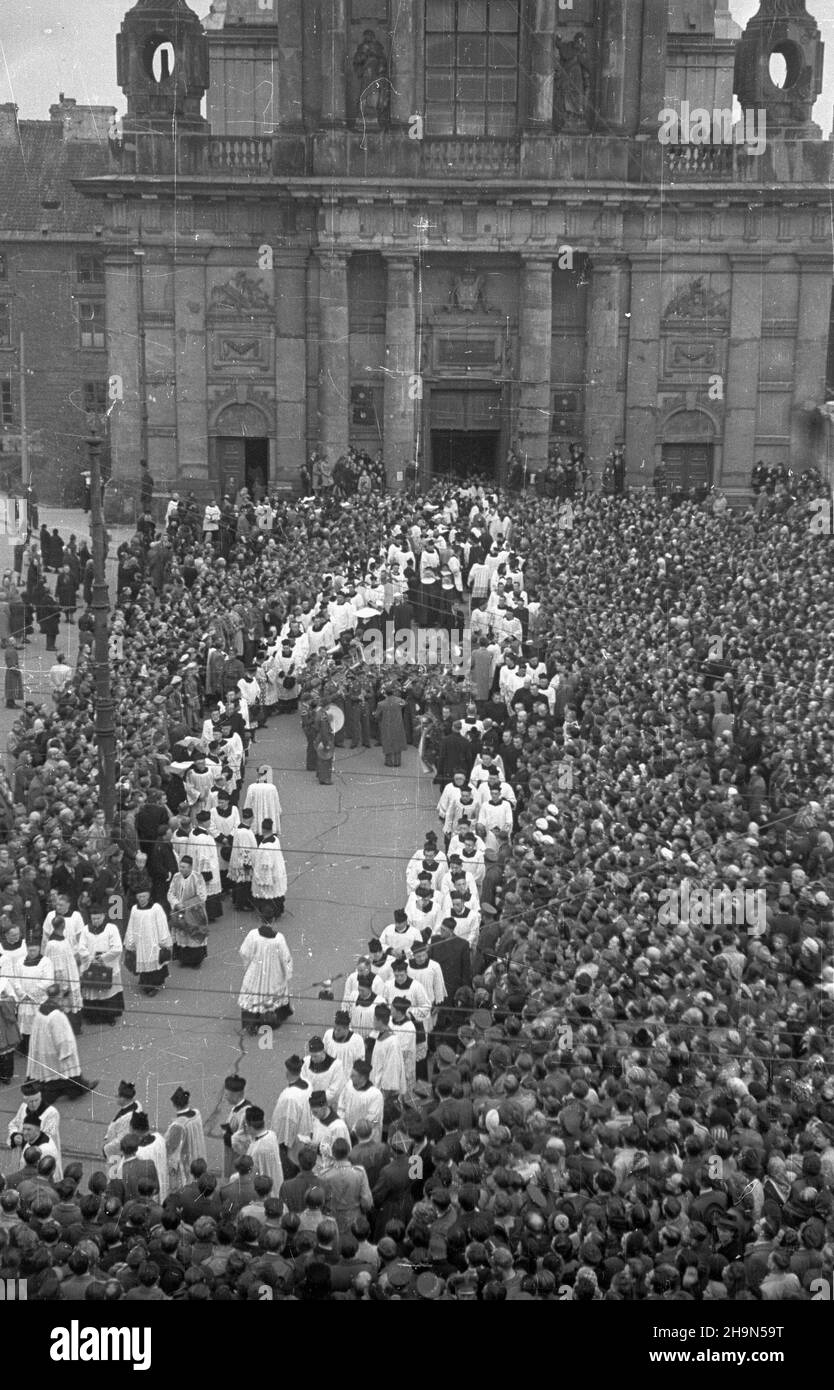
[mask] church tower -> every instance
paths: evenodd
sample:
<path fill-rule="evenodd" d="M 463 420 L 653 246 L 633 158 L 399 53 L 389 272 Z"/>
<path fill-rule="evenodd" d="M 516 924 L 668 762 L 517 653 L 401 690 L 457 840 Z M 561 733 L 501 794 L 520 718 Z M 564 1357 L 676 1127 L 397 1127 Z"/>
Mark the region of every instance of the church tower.
<path fill-rule="evenodd" d="M 176 127 L 182 133 L 200 133 L 208 128 L 200 110 L 209 82 L 208 43 L 199 18 L 183 0 L 139 0 L 125 17 L 117 41 L 117 79 L 127 99 L 127 112 L 123 122 L 125 135 L 164 132 L 169 136 Z"/>
<path fill-rule="evenodd" d="M 819 139 L 822 131 L 812 119 L 812 109 L 822 89 L 824 48 L 816 20 L 807 12 L 806 0 L 761 0 L 760 8 L 748 23 L 736 50 L 735 73 L 735 92 L 744 111 L 765 111 L 768 133 L 787 139 Z M 773 58 L 784 60 L 782 76 L 774 72 Z"/>

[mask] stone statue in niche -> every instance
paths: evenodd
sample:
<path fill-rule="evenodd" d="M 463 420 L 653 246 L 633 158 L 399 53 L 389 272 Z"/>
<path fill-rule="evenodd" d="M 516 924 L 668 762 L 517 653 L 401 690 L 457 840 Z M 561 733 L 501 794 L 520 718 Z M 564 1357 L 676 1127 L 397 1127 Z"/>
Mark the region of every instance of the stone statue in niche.
<path fill-rule="evenodd" d="M 353 57 L 353 69 L 359 86 L 358 105 L 358 116 L 361 121 L 378 128 L 387 127 L 390 111 L 390 100 L 391 88 L 386 50 L 373 29 L 366 29 Z"/>
<path fill-rule="evenodd" d="M 257 279 L 248 275 L 243 271 L 238 271 L 230 280 L 223 284 L 214 286 L 211 297 L 213 306 L 241 311 L 264 310 L 270 307 L 269 297 Z"/>
<path fill-rule="evenodd" d="M 555 37 L 555 56 L 558 60 L 554 74 L 554 103 L 557 128 L 569 131 L 586 129 L 592 94 L 592 69 L 587 50 L 587 42 L 583 33 L 579 30 L 569 44 Z"/>
<path fill-rule="evenodd" d="M 469 268 L 453 279 L 449 295 L 450 301 L 446 312 L 474 313 L 478 310 L 484 313 L 495 312 L 486 300 L 486 290 L 485 277 L 473 269 Z"/>

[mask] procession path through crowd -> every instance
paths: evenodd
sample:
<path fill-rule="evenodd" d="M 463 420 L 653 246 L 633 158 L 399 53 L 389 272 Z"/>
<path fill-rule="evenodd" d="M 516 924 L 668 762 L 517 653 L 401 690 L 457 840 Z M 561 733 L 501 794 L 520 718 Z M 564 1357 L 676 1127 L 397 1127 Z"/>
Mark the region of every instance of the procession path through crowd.
<path fill-rule="evenodd" d="M 242 1036 L 237 998 L 244 972 L 238 948 L 255 921 L 252 914 L 238 914 L 227 901 L 223 918 L 212 926 L 208 959 L 198 972 L 172 966 L 168 984 L 155 999 L 142 996 L 132 976 L 126 975 L 126 1014 L 115 1028 L 86 1025 L 78 1042 L 84 1075 L 101 1080 L 93 1100 L 59 1103 L 64 1155 L 84 1159 L 85 1176 L 98 1167 L 102 1133 L 117 1110 L 116 1092 L 120 1079 L 132 1080 L 154 1126 L 165 1129 L 173 1116 L 168 1097 L 182 1083 L 203 1115 L 212 1167 L 222 1168 L 223 1077 L 236 1070 L 247 1079 L 249 1096 L 270 1112 L 285 1081 L 282 1061 L 294 1051 L 303 1055 L 309 1036 L 331 1025 L 336 1004 L 318 1000 L 319 982 L 332 977 L 336 996 L 369 937 L 391 921 L 394 908 L 404 904 L 405 865 L 427 829 L 436 825 L 436 791 L 414 748 L 405 752 L 400 770 L 385 768 L 381 748 L 337 750 L 333 786 L 322 786 L 304 769 L 306 745 L 297 715 L 273 718 L 249 752 L 246 783 L 256 778 L 256 767 L 266 761 L 274 770 L 282 804 L 282 837 L 289 877 L 287 909 L 280 925 L 294 958 L 293 992 L 310 997 L 295 1005 L 294 1017 L 275 1033 L 273 1051 L 260 1049 L 257 1037 Z M 27 693 L 54 661 L 38 631 L 21 654 Z M 17 1061 L 13 1086 L 0 1091 L 0 1145 L 19 1102 L 24 1063 Z M 86 534 L 87 519 L 81 513 L 44 518 L 65 536 Z M 77 628 L 62 625 L 58 646 L 75 665 Z M 16 715 L 0 709 L 2 747 Z M 4 1146 L 0 1148 L 0 1172 L 18 1164 Z M 111 531 L 111 554 L 123 537 Z M 116 578 L 108 574 L 112 601 Z"/>

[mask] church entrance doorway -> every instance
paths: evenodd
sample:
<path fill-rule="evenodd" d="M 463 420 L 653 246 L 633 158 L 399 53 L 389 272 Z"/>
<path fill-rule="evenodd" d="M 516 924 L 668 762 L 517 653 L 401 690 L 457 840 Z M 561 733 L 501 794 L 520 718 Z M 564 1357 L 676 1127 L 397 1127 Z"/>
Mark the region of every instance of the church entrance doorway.
<path fill-rule="evenodd" d="M 430 466 L 432 475 L 452 479 L 465 479 L 479 474 L 489 480 L 497 480 L 502 422 L 501 407 L 502 397 L 500 389 L 486 389 L 469 386 L 463 389 L 432 388 L 430 402 Z"/>
<path fill-rule="evenodd" d="M 216 436 L 214 440 L 215 468 L 221 497 L 228 495 L 232 501 L 245 486 L 253 500 L 259 500 L 269 490 L 272 452 L 265 418 L 260 409 L 249 404 L 237 404 L 225 408 L 220 414 L 215 424 Z"/>
<path fill-rule="evenodd" d="M 667 486 L 670 495 L 694 496 L 700 501 L 706 496 L 712 484 L 713 470 L 713 445 L 708 443 L 668 443 L 663 445 L 662 456 L 666 466 Z"/>
<path fill-rule="evenodd" d="M 450 481 L 467 479 L 477 474 L 491 480 L 495 479 L 500 435 L 497 431 L 473 431 L 433 430 L 431 437 L 431 455 L 432 473 L 438 478 L 442 477 Z"/>

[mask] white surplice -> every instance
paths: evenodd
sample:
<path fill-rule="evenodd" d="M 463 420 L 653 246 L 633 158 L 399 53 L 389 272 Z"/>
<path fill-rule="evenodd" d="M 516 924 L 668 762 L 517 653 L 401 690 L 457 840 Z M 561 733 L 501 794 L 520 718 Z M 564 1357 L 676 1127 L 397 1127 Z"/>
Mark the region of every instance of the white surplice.
<path fill-rule="evenodd" d="M 274 937 L 262 936 L 257 928 L 250 931 L 240 947 L 240 955 L 247 965 L 238 1002 L 240 1008 L 250 1013 L 261 1013 L 286 1004 L 289 998 L 289 988 L 293 972 L 292 958 L 283 935 L 278 932 Z"/>

